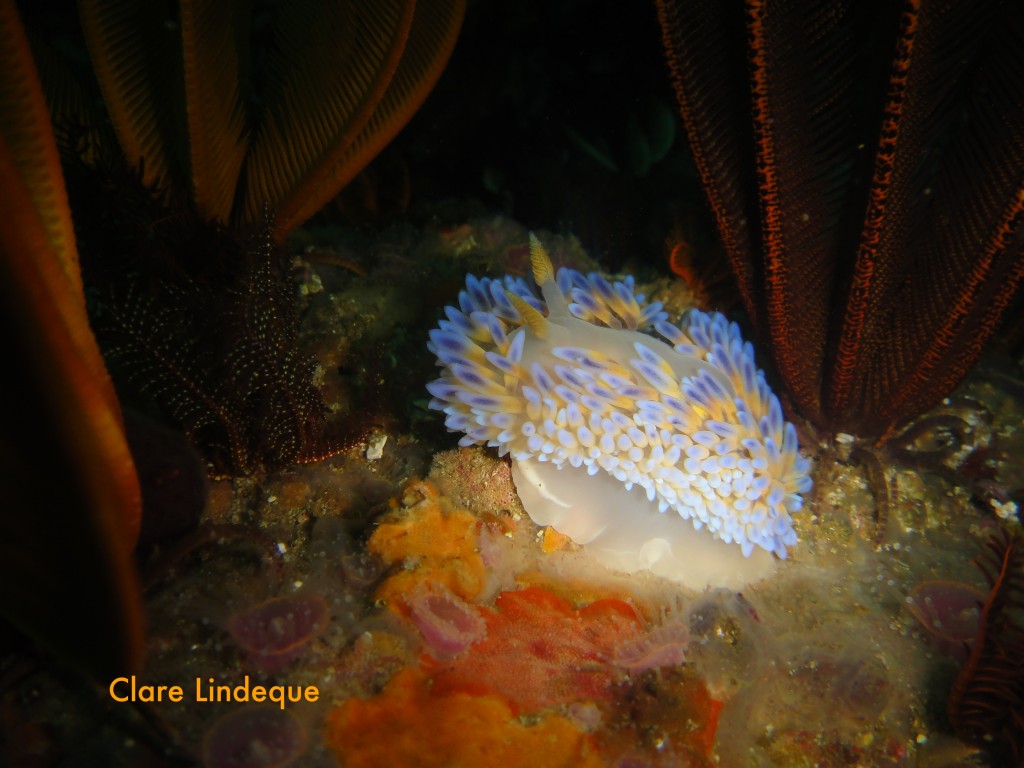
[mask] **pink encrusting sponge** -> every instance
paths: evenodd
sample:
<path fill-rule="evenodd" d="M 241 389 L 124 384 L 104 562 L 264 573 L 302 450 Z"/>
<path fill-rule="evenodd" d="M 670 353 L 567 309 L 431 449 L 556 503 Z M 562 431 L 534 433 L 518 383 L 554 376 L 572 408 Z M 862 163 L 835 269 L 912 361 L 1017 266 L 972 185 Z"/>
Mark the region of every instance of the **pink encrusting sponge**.
<path fill-rule="evenodd" d="M 795 428 L 783 419 L 780 404 L 755 364 L 752 347 L 722 314 L 689 310 L 679 326 L 670 323 L 660 303 L 645 304 L 631 277 L 612 283 L 600 275 L 554 269 L 541 243 L 531 235 L 531 262 L 543 302 L 522 278 L 468 278 L 457 309 L 448 306 L 428 345 L 443 370 L 440 378 L 428 384 L 432 408 L 443 411 L 448 430 L 464 433 L 459 445 L 485 444 L 511 456 L 516 488 L 531 519 L 567 535 L 610 567 L 630 572 L 646 569 L 697 589 L 712 586 L 738 587 L 764 577 L 797 541 L 791 518 L 811 486 L 809 460 L 799 455 Z"/>

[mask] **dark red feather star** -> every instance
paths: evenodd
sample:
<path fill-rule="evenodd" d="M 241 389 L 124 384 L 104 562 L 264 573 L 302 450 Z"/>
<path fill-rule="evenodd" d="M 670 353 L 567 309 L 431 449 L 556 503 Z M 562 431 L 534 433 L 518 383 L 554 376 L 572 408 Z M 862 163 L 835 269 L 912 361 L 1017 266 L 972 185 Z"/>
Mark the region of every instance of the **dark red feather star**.
<path fill-rule="evenodd" d="M 1024 275 L 1024 15 L 1023 3 L 958 0 L 887 2 L 784 0 L 657 0 L 669 63 L 694 157 L 747 311 L 765 340 L 794 407 L 818 426 L 884 439 L 891 430 L 938 403 L 971 368 L 1003 318 Z"/>

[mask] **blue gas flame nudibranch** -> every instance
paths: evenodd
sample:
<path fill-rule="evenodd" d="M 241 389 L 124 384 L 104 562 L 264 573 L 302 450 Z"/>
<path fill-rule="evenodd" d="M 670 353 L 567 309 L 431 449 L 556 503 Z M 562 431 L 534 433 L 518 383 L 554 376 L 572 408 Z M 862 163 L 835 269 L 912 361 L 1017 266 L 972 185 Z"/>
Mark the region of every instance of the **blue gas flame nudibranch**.
<path fill-rule="evenodd" d="M 428 345 L 442 369 L 441 377 L 429 384 L 430 407 L 444 412 L 448 430 L 464 433 L 459 445 L 488 444 L 513 460 L 513 478 L 524 507 L 534 521 L 567 535 L 610 567 L 629 572 L 646 569 L 699 590 L 711 585 L 737 588 L 768 575 L 797 539 L 791 520 L 811 486 L 810 461 L 799 454 L 796 434 L 755 363 L 752 347 L 722 314 L 688 310 L 679 325 L 671 324 L 661 305 L 635 293 L 632 276 L 612 283 L 600 275 L 560 269 L 556 275 L 543 245 L 531 234 L 531 262 L 543 302 L 522 278 L 468 278 L 457 308 L 448 306 Z"/>

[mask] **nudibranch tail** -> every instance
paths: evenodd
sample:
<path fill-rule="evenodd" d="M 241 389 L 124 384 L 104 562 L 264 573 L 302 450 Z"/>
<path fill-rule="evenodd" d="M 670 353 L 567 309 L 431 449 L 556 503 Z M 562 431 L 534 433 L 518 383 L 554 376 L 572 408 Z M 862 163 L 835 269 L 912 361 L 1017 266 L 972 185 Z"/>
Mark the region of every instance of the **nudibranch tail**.
<path fill-rule="evenodd" d="M 660 305 L 635 294 L 632 277 L 612 282 L 600 275 L 554 269 L 544 247 L 531 235 L 531 259 L 542 302 L 522 278 L 468 278 L 457 308 L 449 307 L 428 342 L 442 369 L 441 377 L 428 385 L 431 407 L 444 412 L 448 429 L 463 433 L 460 445 L 485 444 L 511 456 L 519 495 L 533 520 L 564 532 L 612 566 L 625 570 L 645 568 L 699 588 L 708 585 L 739 586 L 771 572 L 774 555 L 784 559 L 797 538 L 791 522 L 810 486 L 810 462 L 799 454 L 795 428 L 785 421 L 779 401 L 770 390 L 737 326 L 719 314 L 689 310 L 678 325 L 671 323 Z"/>

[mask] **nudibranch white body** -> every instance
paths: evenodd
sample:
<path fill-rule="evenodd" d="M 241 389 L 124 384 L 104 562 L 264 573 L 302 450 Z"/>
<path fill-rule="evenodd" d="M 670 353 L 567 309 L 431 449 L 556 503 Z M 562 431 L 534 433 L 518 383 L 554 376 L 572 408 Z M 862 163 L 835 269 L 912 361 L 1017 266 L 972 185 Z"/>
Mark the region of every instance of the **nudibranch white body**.
<path fill-rule="evenodd" d="M 441 378 L 428 384 L 430 407 L 444 412 L 447 429 L 464 433 L 459 445 L 486 444 L 513 459 L 513 478 L 524 507 L 533 520 L 565 534 L 609 566 L 627 572 L 647 569 L 698 590 L 712 585 L 737 588 L 767 576 L 797 539 L 791 520 L 811 486 L 809 460 L 799 455 L 796 434 L 755 363 L 752 346 L 741 339 L 738 327 L 720 314 L 689 310 L 679 326 L 670 323 L 661 305 L 634 294 L 632 277 L 613 283 L 600 276 L 562 268 L 556 276 L 546 251 L 531 234 L 531 259 L 542 302 L 522 278 L 480 279 L 469 276 L 457 309 L 448 306 L 428 345 L 442 368 Z"/>

